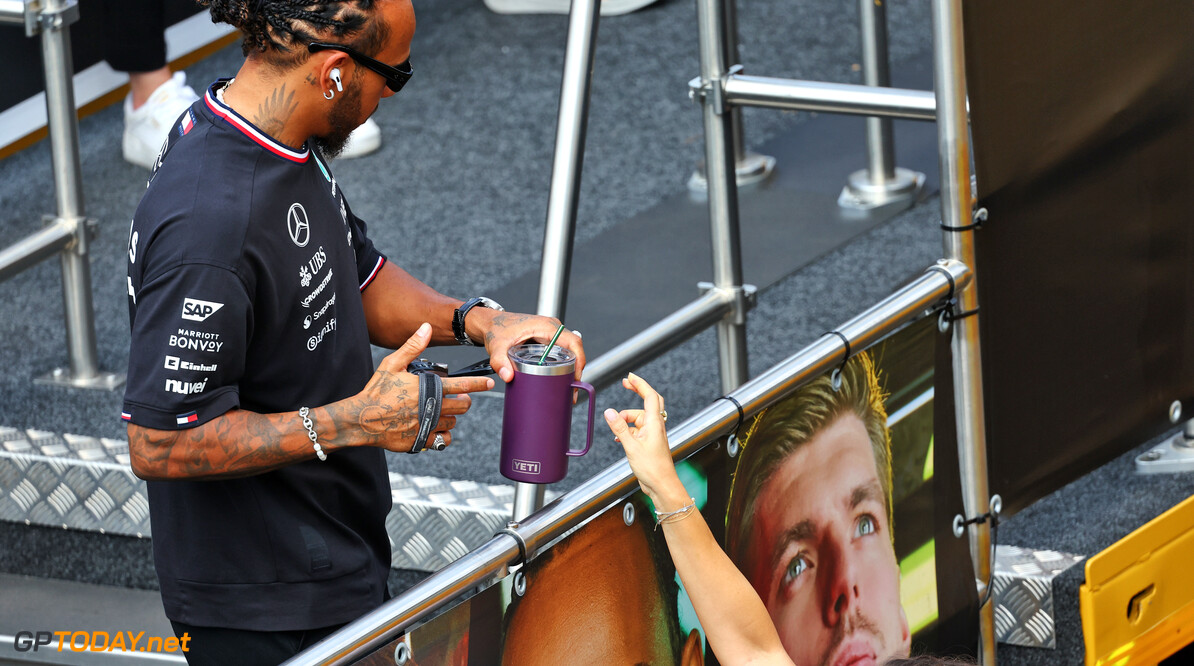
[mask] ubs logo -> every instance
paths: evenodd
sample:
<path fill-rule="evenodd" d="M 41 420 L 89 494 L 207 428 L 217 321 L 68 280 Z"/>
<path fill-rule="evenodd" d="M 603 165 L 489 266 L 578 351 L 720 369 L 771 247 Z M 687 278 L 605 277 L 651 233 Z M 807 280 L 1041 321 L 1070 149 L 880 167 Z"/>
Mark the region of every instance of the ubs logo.
<path fill-rule="evenodd" d="M 308 217 L 302 205 L 296 202 L 290 208 L 287 215 L 287 224 L 290 237 L 293 242 L 299 247 L 304 247 L 308 244 L 310 234 Z"/>

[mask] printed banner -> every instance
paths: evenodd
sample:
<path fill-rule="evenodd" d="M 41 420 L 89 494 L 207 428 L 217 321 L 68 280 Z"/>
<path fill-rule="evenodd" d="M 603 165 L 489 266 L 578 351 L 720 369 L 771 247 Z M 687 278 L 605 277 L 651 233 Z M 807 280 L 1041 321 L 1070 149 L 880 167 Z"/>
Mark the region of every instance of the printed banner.
<path fill-rule="evenodd" d="M 934 450 L 934 361 L 939 340 L 934 321 L 924 320 L 853 357 L 842 369 L 817 378 L 743 426 L 738 439 L 712 444 L 677 466 L 680 476 L 712 530 L 764 602 L 791 657 L 798 664 L 829 663 L 844 650 L 866 645 L 879 657 L 947 651 L 953 655 L 973 649 L 972 598 L 939 602 L 939 589 L 975 587 L 964 542 L 951 537 L 938 548 L 935 524 L 953 519 L 936 510 L 940 486 L 957 493 L 957 462 L 942 467 Z M 523 666 L 570 664 L 718 664 L 673 566 L 645 495 L 639 493 L 612 506 L 555 544 L 516 573 L 410 633 L 407 664 L 516 664 Z M 938 629 L 958 613 L 971 624 L 943 646 Z M 382 649 L 363 663 L 393 664 L 397 643 Z"/>

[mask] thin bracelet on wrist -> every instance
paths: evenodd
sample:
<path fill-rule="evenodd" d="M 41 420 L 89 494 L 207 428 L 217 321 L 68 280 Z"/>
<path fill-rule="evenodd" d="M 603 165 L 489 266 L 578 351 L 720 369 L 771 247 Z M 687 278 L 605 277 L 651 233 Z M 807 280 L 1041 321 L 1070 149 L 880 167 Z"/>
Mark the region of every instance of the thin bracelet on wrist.
<path fill-rule="evenodd" d="M 690 503 L 674 511 L 666 512 L 655 511 L 656 520 L 655 529 L 665 523 L 677 522 L 683 519 L 689 515 L 696 512 L 696 508 L 695 499 L 690 497 Z"/>
<path fill-rule="evenodd" d="M 299 409 L 299 414 L 302 419 L 303 424 L 307 430 L 308 436 L 313 445 L 316 455 L 320 461 L 327 461 L 327 455 L 323 450 L 318 441 L 318 436 L 314 428 L 313 422 L 310 416 L 310 411 L 308 407 L 304 406 Z"/>

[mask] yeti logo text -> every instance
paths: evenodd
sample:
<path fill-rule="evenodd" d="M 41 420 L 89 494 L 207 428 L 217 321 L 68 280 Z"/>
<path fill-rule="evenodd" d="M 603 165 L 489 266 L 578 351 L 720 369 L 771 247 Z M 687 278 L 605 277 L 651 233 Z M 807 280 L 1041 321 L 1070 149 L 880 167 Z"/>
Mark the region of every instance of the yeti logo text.
<path fill-rule="evenodd" d="M 536 475 L 540 474 L 540 462 L 526 461 L 513 458 L 511 462 L 513 471 L 527 474 Z"/>
<path fill-rule="evenodd" d="M 223 303 L 209 302 L 185 297 L 181 315 L 183 319 L 201 322 L 205 320 L 223 307 Z"/>
<path fill-rule="evenodd" d="M 188 382 L 172 379 L 165 379 L 165 391 L 184 395 L 197 394 L 201 393 L 205 390 L 206 380 L 198 382 Z"/>

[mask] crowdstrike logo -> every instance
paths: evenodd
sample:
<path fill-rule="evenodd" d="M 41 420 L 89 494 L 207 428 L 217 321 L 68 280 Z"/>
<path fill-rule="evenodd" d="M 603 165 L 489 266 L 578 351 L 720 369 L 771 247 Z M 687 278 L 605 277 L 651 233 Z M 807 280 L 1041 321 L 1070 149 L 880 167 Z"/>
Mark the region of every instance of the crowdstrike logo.
<path fill-rule="evenodd" d="M 304 247 L 308 244 L 310 235 L 309 224 L 308 218 L 304 208 L 301 204 L 296 202 L 290 208 L 287 215 L 287 225 L 290 237 L 296 246 L 300 247 Z"/>
<path fill-rule="evenodd" d="M 189 298 L 185 298 L 183 304 L 181 318 L 188 320 L 202 322 L 223 307 L 222 303 L 212 302 Z"/>
<path fill-rule="evenodd" d="M 311 303 L 317 298 L 328 285 L 333 275 L 333 271 L 329 268 L 329 272 L 317 287 L 306 297 L 301 302 L 302 306 L 306 308 L 310 307 Z"/>

